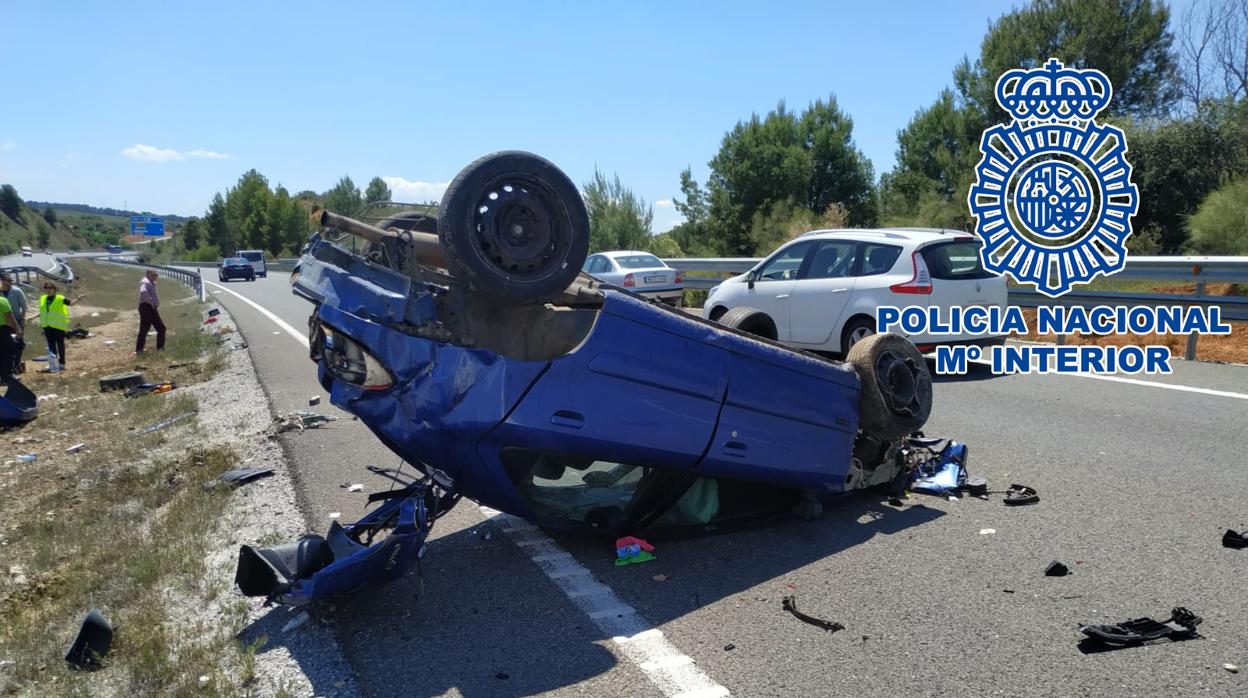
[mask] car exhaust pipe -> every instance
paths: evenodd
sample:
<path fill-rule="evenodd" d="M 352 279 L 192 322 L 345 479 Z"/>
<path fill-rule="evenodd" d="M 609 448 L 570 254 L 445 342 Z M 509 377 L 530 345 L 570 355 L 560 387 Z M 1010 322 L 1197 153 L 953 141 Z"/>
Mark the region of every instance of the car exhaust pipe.
<path fill-rule="evenodd" d="M 332 227 L 377 244 L 405 244 L 409 246 L 419 262 L 424 265 L 445 268 L 445 261 L 437 235 L 414 231 L 406 231 L 402 234 L 380 228 L 358 220 L 322 209 L 315 208 L 311 216 L 314 223 L 323 227 Z"/>

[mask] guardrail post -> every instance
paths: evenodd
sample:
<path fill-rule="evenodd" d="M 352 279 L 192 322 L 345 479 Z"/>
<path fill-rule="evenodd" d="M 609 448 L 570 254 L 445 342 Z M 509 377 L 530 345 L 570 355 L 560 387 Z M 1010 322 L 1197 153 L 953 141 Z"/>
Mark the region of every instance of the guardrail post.
<path fill-rule="evenodd" d="M 1188 335 L 1185 353 L 1185 360 L 1196 360 L 1198 333 L 1194 332 Z M 1195 288 L 1195 295 L 1200 296 L 1205 295 L 1205 282 L 1202 280 L 1197 280 Z"/>

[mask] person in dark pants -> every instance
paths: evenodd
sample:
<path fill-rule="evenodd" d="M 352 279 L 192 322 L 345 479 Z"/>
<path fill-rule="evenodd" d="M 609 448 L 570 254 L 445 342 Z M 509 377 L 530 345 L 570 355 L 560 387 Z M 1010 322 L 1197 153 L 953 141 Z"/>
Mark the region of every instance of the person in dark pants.
<path fill-rule="evenodd" d="M 155 270 L 148 270 L 140 285 L 139 294 L 139 305 L 140 323 L 135 353 L 144 353 L 147 333 L 151 328 L 155 328 L 157 335 L 157 350 L 163 350 L 166 336 L 166 328 L 158 312 L 159 300 L 156 288 L 156 282 L 158 275 Z"/>
<path fill-rule="evenodd" d="M 22 290 L 13 284 L 13 280 L 9 273 L 0 273 L 0 294 L 8 300 L 15 320 L 24 332 L 24 324 L 26 312 L 26 299 Z M 22 356 L 25 346 L 24 339 L 15 339 L 12 364 L 14 374 L 22 373 Z"/>
<path fill-rule="evenodd" d="M 82 295 L 72 299 L 68 299 L 59 293 L 55 284 L 48 282 L 43 285 L 45 294 L 41 296 L 39 305 L 40 323 L 43 329 L 49 353 L 57 356 L 63 370 L 66 361 L 65 350 L 65 336 L 69 328 L 69 306 L 81 299 Z"/>
<path fill-rule="evenodd" d="M 0 294 L 0 380 L 7 381 L 12 376 L 13 368 L 13 356 L 15 340 L 19 341 L 23 340 L 23 327 L 18 323 L 6 297 Z"/>

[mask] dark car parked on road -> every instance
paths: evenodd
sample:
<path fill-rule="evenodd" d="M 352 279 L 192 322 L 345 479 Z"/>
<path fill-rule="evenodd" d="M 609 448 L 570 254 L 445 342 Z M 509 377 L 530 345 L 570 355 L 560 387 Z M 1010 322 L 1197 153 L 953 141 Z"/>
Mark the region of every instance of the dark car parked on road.
<path fill-rule="evenodd" d="M 256 273 L 254 268 L 248 260 L 241 257 L 231 257 L 223 260 L 219 267 L 219 281 L 226 281 L 241 278 L 250 281 L 254 281 L 256 277 Z"/>

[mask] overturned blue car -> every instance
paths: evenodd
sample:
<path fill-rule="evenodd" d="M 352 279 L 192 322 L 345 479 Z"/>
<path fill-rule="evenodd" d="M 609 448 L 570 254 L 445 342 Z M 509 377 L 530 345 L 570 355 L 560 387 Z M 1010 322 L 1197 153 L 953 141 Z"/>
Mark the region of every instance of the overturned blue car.
<path fill-rule="evenodd" d="M 588 246 L 588 216 L 575 185 L 551 163 L 533 154 L 510 151 L 486 156 L 463 170 L 449 187 L 437 212 L 403 212 L 371 224 L 325 211 L 316 213 L 325 230 L 308 243 L 292 281 L 294 293 L 311 302 L 310 353 L 333 403 L 359 417 L 383 443 L 424 476 L 404 487 L 374 496 L 379 505 L 363 520 L 275 549 L 242 548 L 236 580 L 244 593 L 296 605 L 400 574 L 419 556 L 432 523 L 462 496 L 549 528 L 671 536 L 723 531 L 786 514 L 796 506 L 848 490 L 899 482 L 920 463 L 905 438 L 923 426 L 931 409 L 931 376 L 919 351 L 902 337 L 882 333 L 856 344 L 843 362 L 795 350 L 750 334 L 751 311 L 739 308 L 716 324 L 581 275 Z M 345 233 L 365 240 L 361 252 L 350 252 Z"/>

